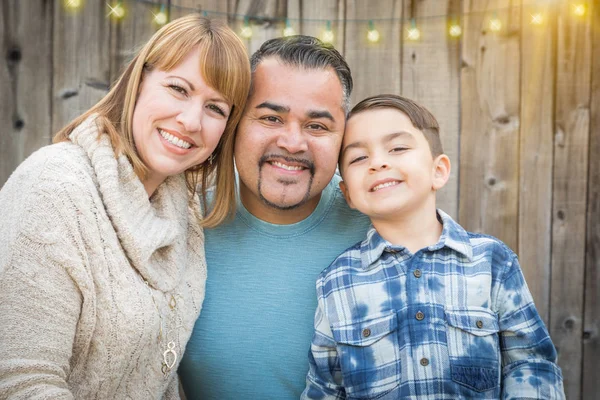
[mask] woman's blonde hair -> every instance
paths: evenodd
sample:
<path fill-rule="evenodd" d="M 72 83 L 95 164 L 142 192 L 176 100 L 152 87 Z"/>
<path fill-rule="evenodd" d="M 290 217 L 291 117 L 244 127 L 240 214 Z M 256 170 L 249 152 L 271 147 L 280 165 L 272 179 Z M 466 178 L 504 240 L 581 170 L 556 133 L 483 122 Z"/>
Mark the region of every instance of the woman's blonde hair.
<path fill-rule="evenodd" d="M 132 164 L 135 172 L 142 181 L 146 178 L 148 170 L 136 151 L 133 137 L 132 126 L 133 115 L 141 83 L 145 72 L 157 68 L 167 71 L 175 67 L 197 46 L 200 53 L 199 70 L 207 84 L 222 94 L 232 107 L 223 135 L 212 156 L 212 162 L 207 161 L 185 172 L 190 195 L 194 196 L 199 182 L 203 209 L 207 211 L 206 191 L 214 174 L 215 190 L 211 208 L 201 224 L 206 227 L 214 227 L 235 213 L 236 193 L 233 154 L 235 129 L 241 117 L 250 87 L 250 63 L 244 44 L 224 22 L 207 18 L 197 14 L 191 14 L 175 20 L 158 30 L 132 60 L 107 95 L 89 110 L 72 121 L 55 135 L 53 142 L 66 141 L 73 130 L 92 114 L 99 114 L 97 121 L 100 129 L 108 134 L 117 155 L 122 154 L 126 155 Z"/>

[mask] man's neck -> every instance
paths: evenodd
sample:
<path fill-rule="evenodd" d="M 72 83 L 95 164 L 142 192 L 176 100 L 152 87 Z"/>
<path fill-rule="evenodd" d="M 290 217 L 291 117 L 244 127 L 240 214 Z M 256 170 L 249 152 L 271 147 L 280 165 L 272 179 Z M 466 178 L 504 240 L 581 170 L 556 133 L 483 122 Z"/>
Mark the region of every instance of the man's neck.
<path fill-rule="evenodd" d="M 255 217 L 263 221 L 274 224 L 283 225 L 288 225 L 300 222 L 310 216 L 317 206 L 321 197 L 321 193 L 305 203 L 295 208 L 289 209 L 280 209 L 266 204 L 251 193 L 249 189 L 245 187 L 240 182 L 240 199 L 244 207 Z"/>
<path fill-rule="evenodd" d="M 436 244 L 439 240 L 444 226 L 438 220 L 434 200 L 432 204 L 428 204 L 413 212 L 409 212 L 394 219 L 380 220 L 372 219 L 373 225 L 384 239 L 395 245 L 399 245 L 405 247 L 413 254 L 423 248 Z"/>

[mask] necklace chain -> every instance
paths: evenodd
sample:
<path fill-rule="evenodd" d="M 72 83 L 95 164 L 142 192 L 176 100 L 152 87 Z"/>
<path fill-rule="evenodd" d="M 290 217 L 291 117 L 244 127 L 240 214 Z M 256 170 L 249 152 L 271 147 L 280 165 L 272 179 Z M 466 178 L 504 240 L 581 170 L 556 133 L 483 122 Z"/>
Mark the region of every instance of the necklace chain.
<path fill-rule="evenodd" d="M 159 333 L 157 338 L 160 345 L 163 341 L 163 333 L 166 345 L 163 355 L 161 370 L 165 378 L 169 376 L 178 359 L 178 354 L 175 350 L 176 344 L 174 340 L 169 340 L 169 334 L 173 331 L 177 331 L 182 325 L 175 326 L 177 313 L 176 310 L 177 302 L 173 294 L 170 295 L 170 299 L 168 304 L 171 311 L 173 313 L 171 326 L 174 327 L 165 332 L 166 326 L 163 330 L 164 323 L 162 314 L 154 296 L 153 292 L 147 281 L 144 281 L 150 293 L 154 305 L 158 313 L 160 321 L 160 326 Z"/>

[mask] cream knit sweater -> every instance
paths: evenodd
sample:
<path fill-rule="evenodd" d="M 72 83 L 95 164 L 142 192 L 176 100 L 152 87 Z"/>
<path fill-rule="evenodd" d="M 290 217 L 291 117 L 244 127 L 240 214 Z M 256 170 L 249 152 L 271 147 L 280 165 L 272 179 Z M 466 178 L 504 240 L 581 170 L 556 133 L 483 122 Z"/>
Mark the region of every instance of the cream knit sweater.
<path fill-rule="evenodd" d="M 19 166 L 0 192 L 0 399 L 140 399 L 179 398 L 176 370 L 203 302 L 206 274 L 203 231 L 198 223 L 200 215 L 197 200 L 190 200 L 183 176 L 168 177 L 150 199 L 125 156 L 116 160 L 107 135 L 99 136 L 92 117 L 71 133 L 71 142 L 52 145 L 39 150 Z M 166 378 L 160 370 L 168 341 L 174 341 L 178 360 Z"/>

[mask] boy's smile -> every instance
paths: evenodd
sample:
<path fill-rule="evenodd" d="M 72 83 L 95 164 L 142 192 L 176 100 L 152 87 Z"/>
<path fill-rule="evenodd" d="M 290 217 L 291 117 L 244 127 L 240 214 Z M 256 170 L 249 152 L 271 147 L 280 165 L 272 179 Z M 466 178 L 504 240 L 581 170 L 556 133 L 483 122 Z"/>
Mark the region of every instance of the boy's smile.
<path fill-rule="evenodd" d="M 374 222 L 380 219 L 395 220 L 408 212 L 417 213 L 424 208 L 435 208 L 435 190 L 439 189 L 445 182 L 437 179 L 437 165 L 441 156 L 434 159 L 427 141 L 422 132 L 414 126 L 408 116 L 398 110 L 387 108 L 380 108 L 361 112 L 348 119 L 340 160 L 340 168 L 344 182 L 340 185 L 350 206 L 357 209 L 370 217 Z"/>

